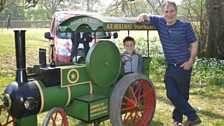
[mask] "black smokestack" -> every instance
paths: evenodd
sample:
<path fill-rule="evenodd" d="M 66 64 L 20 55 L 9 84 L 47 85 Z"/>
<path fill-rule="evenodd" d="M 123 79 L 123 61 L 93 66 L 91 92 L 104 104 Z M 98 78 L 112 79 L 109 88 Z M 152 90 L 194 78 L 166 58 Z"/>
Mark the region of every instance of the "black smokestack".
<path fill-rule="evenodd" d="M 18 84 L 25 83 L 27 82 L 26 66 L 25 48 L 25 32 L 27 31 L 23 30 L 14 30 L 15 34 L 15 40 L 16 56 L 16 63 L 17 67 L 16 74 L 16 82 L 18 82 Z"/>
<path fill-rule="evenodd" d="M 46 67 L 47 66 L 46 61 L 46 49 L 39 48 L 39 63 L 41 66 L 42 67 Z"/>

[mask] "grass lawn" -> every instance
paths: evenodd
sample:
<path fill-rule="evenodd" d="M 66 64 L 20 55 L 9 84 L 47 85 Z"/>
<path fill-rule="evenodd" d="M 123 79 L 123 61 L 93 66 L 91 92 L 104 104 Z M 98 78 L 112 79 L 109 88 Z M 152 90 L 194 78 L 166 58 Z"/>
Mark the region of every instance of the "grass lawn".
<path fill-rule="evenodd" d="M 215 85 L 206 85 L 202 86 L 198 85 L 192 85 L 190 93 L 190 102 L 197 111 L 202 120 L 202 124 L 199 126 L 224 126 L 224 87 Z M 6 30 L 8 29 L 0 29 L 0 93 L 2 93 L 6 86 L 10 83 L 15 80 L 15 71 L 16 67 L 15 58 L 15 51 L 14 34 L 12 29 Z M 173 109 L 172 105 L 166 97 L 165 88 L 163 82 L 159 81 L 155 82 L 154 80 L 154 85 L 156 90 L 157 98 L 157 103 L 155 115 L 153 119 L 152 126 L 172 126 L 172 122 L 171 115 Z M 49 42 L 48 40 L 44 39 L 44 32 L 48 31 L 48 29 L 26 29 L 26 65 L 29 66 L 38 63 L 38 50 L 41 46 L 41 48 L 48 48 Z M 84 124 L 79 121 L 75 119 L 70 119 L 70 125 L 87 126 L 92 126 L 92 124 Z M 38 118 L 39 119 L 38 124 L 42 124 L 45 114 L 41 114 Z M 102 123 L 101 122 L 100 126 L 110 126 L 110 121 L 106 121 Z M 0 123 L 5 119 L 1 114 L 0 119 Z M 118 36 L 122 38 L 128 33 L 122 33 L 123 34 Z M 133 36 L 135 35 L 139 36 L 134 32 L 129 33 Z M 156 32 L 151 34 L 156 35 Z M 150 74 L 153 74 L 152 70 Z"/>

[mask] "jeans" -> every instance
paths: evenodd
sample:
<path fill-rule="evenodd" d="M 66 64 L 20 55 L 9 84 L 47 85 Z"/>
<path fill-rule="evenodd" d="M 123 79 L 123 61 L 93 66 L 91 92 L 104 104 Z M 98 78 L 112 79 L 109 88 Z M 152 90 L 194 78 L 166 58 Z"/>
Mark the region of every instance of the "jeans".
<path fill-rule="evenodd" d="M 164 80 L 166 88 L 167 96 L 174 106 L 175 107 L 173 111 L 173 119 L 177 121 L 182 122 L 183 118 L 183 115 L 186 115 L 188 118 L 188 120 L 193 120 L 197 118 L 198 117 L 195 110 L 192 107 L 188 102 L 189 97 L 190 81 L 192 69 L 188 70 L 185 70 L 181 67 L 179 66 L 182 64 L 167 64 L 167 66 Z"/>

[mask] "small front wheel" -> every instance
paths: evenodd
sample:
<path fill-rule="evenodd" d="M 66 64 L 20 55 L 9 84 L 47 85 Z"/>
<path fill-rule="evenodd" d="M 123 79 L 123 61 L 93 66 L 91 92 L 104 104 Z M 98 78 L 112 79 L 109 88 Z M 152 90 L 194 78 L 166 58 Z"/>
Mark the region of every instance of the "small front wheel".
<path fill-rule="evenodd" d="M 13 125 L 14 126 L 15 125 L 14 120 L 14 118 L 12 117 L 7 113 L 6 117 L 4 121 L 0 122 L 0 126 L 12 126 Z M 0 116 L 3 117 L 5 116 Z M 1 119 L 1 118 L 0 117 L 0 119 Z"/>
<path fill-rule="evenodd" d="M 12 126 L 13 125 L 14 126 L 15 125 L 14 120 L 14 118 L 10 116 L 8 112 L 4 110 L 6 109 L 5 106 L 6 105 L 0 105 L 0 126 Z M 3 97 L 0 96 L 0 98 L 3 102 Z"/>
<path fill-rule="evenodd" d="M 155 91 L 153 87 L 152 83 L 147 76 L 140 74 L 128 74 L 119 80 L 112 93 L 110 99 L 110 119 L 113 126 L 148 126 L 150 123 L 153 117 L 155 111 L 156 99 Z"/>
<path fill-rule="evenodd" d="M 42 125 L 43 126 L 68 126 L 68 120 L 66 114 L 62 108 L 54 108 L 50 110 L 47 115 Z"/>

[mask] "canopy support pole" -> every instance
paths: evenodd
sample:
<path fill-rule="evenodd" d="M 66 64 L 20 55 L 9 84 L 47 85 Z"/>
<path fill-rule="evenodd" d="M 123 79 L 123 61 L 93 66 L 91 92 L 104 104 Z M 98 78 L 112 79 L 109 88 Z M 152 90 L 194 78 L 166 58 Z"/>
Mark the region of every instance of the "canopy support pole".
<path fill-rule="evenodd" d="M 94 43 L 96 43 L 96 30 L 94 33 Z"/>
<path fill-rule="evenodd" d="M 147 30 L 147 42 L 148 54 L 148 59 L 149 57 L 149 30 Z"/>

